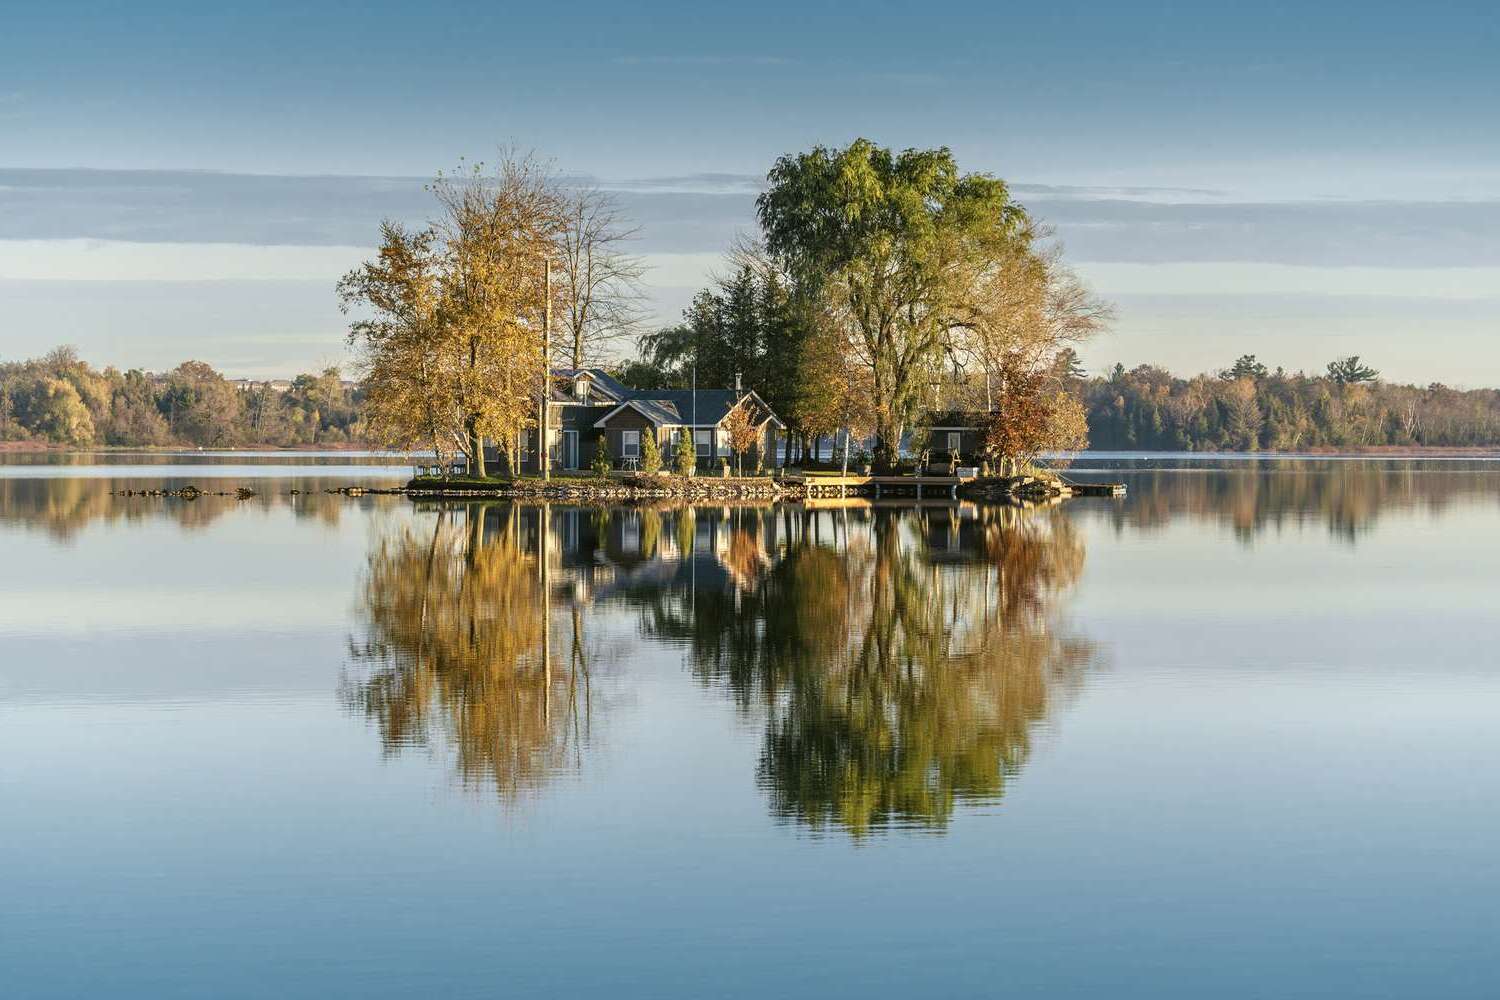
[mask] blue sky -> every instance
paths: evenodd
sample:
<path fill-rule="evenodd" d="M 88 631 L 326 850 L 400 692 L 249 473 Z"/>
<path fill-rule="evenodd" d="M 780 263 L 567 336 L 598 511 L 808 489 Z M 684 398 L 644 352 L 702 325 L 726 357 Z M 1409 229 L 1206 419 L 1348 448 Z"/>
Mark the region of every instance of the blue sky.
<path fill-rule="evenodd" d="M 0 357 L 20 356 L 72 341 L 98 362 L 163 366 L 192 354 L 240 375 L 278 374 L 344 357 L 331 281 L 371 243 L 380 216 L 422 217 L 421 178 L 515 142 L 616 190 L 642 224 L 658 315 L 670 320 L 737 230 L 749 228 L 754 187 L 776 154 L 865 135 L 891 146 L 950 145 L 964 167 L 1005 176 L 1031 210 L 1053 222 L 1080 271 L 1119 308 L 1115 331 L 1084 352 L 1091 366 L 1152 361 L 1189 371 L 1219 366 L 1248 351 L 1291 368 L 1318 367 L 1334 354 L 1363 353 L 1393 377 L 1500 386 L 1500 59 L 1500 14 L 1487 4 L 1172 5 L 1061 3 L 1046 5 L 715 5 L 279 4 L 139 3 L 6 6 L 0 38 Z"/>

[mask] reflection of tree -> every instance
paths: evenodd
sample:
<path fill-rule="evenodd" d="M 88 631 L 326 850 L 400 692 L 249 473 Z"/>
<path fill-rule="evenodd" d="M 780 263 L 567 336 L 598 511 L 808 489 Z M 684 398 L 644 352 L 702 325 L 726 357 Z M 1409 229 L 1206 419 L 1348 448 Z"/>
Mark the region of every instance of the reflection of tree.
<path fill-rule="evenodd" d="M 130 478 L 57 476 L 40 478 L 0 477 L 0 521 L 18 524 L 25 529 L 43 531 L 59 542 L 69 542 L 93 524 L 136 523 L 159 520 L 169 521 L 184 531 L 206 528 L 226 515 L 251 509 L 264 512 L 287 507 L 297 518 L 312 518 L 331 526 L 336 525 L 350 502 L 349 498 L 324 493 L 330 482 L 324 479 L 168 479 L 146 480 Z M 250 487 L 257 495 L 243 501 L 232 496 L 206 495 L 194 500 L 156 496 L 124 496 L 123 491 L 178 489 L 191 484 L 208 491 L 232 494 L 239 485 Z"/>
<path fill-rule="evenodd" d="M 1220 467 L 1173 469 L 1171 459 L 1150 460 L 1164 467 L 1129 475 L 1129 502 L 1113 507 L 1111 516 L 1118 526 L 1145 529 L 1161 527 L 1182 516 L 1216 521 L 1229 527 L 1246 543 L 1264 532 L 1321 522 L 1333 536 L 1352 543 L 1391 511 L 1421 510 L 1438 517 L 1452 506 L 1494 496 L 1493 468 L 1484 462 L 1401 459 L 1334 460 L 1263 458 L 1239 460 Z"/>
<path fill-rule="evenodd" d="M 555 773 L 574 765 L 590 729 L 589 666 L 578 608 L 570 615 L 571 638 L 555 653 L 551 647 L 549 604 L 536 553 L 523 550 L 514 532 L 501 531 L 491 538 L 484 531 L 485 507 L 469 506 L 464 528 L 440 514 L 428 536 L 405 530 L 381 540 L 370 554 L 360 608 L 365 633 L 352 649 L 354 659 L 370 669 L 365 679 L 346 685 L 345 699 L 378 725 L 384 747 L 391 754 L 413 745 L 433 746 L 440 738 L 453 744 L 459 773 L 466 784 L 493 785 L 504 798 L 537 788 Z"/>
<path fill-rule="evenodd" d="M 837 824 L 857 836 L 891 825 L 943 827 L 959 801 L 996 801 L 1027 758 L 1035 726 L 1043 722 L 1059 690 L 1068 690 L 1095 656 L 1092 645 L 1059 629 L 1056 598 L 1074 582 L 1083 562 L 1082 542 L 1064 516 L 982 508 L 974 519 L 937 526 L 926 512 L 879 510 L 866 520 L 828 512 L 805 515 L 789 537 L 785 556 L 750 585 L 649 595 L 648 629 L 689 641 L 699 676 L 727 686 L 745 708 L 762 707 L 767 719 L 759 775 L 777 815 L 818 827 Z M 759 532 L 740 529 L 728 548 L 732 562 L 752 562 L 744 550 Z M 954 532 L 957 545 L 938 551 L 928 541 L 932 532 Z"/>

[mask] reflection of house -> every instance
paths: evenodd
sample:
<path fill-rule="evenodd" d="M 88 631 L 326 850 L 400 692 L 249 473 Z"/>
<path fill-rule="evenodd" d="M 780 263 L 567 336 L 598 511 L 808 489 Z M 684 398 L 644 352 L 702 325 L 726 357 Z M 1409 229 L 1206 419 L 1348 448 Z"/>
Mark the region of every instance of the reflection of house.
<path fill-rule="evenodd" d="M 600 368 L 583 369 L 554 369 L 549 441 L 551 468 L 562 471 L 590 468 L 598 441 L 605 440 L 615 467 L 630 468 L 640 461 L 644 435 L 654 435 L 665 467 L 671 467 L 679 435 L 692 433 L 700 469 L 733 457 L 725 422 L 738 409 L 748 410 L 759 442 L 743 456 L 748 466 L 762 460 L 769 464 L 775 454 L 776 433 L 784 426 L 755 391 L 738 389 L 632 390 Z M 535 430 L 522 434 L 520 472 L 538 472 Z"/>
<path fill-rule="evenodd" d="M 553 582 L 579 598 L 603 600 L 638 592 L 708 590 L 723 592 L 748 588 L 767 564 L 776 544 L 778 521 L 765 515 L 769 508 L 752 511 L 713 507 L 679 508 L 664 510 L 623 508 L 606 511 L 567 505 L 547 506 L 549 563 L 554 569 Z M 483 537 L 488 543 L 504 537 L 522 553 L 538 553 L 543 509 L 535 506 L 497 505 L 475 508 L 483 519 Z"/>

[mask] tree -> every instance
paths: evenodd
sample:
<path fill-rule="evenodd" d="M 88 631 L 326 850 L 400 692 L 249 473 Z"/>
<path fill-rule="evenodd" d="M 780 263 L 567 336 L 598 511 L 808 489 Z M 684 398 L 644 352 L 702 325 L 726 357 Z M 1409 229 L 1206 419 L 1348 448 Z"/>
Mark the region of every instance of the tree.
<path fill-rule="evenodd" d="M 1232 366 L 1220 372 L 1220 378 L 1226 381 L 1232 382 L 1242 378 L 1249 378 L 1256 381 L 1269 377 L 1269 371 L 1266 366 L 1258 361 L 1255 355 L 1250 354 L 1240 356 Z"/>
<path fill-rule="evenodd" d="M 437 452 L 461 451 L 476 474 L 485 475 L 484 439 L 491 438 L 507 445 L 535 421 L 535 404 L 546 387 L 546 352 L 539 333 L 545 300 L 544 261 L 555 254 L 566 223 L 565 203 L 552 176 L 532 158 L 505 154 L 493 176 L 483 176 L 478 168 L 438 178 L 431 187 L 440 208 L 438 220 L 415 234 L 387 222 L 379 258 L 346 275 L 339 287 L 344 306 L 367 308 L 371 315 L 352 324 L 350 339 L 362 345 L 372 426 L 403 446 L 428 437 Z"/>
<path fill-rule="evenodd" d="M 493 178 L 482 177 L 479 168 L 453 177 L 440 176 L 432 187 L 443 212 L 436 229 L 444 246 L 443 293 L 439 313 L 453 359 L 450 378 L 451 394 L 471 470 L 485 475 L 483 442 L 486 437 L 508 442 L 537 420 L 533 412 L 537 400 L 548 390 L 547 359 L 539 334 L 546 298 L 543 261 L 554 254 L 565 223 L 565 204 L 552 178 L 535 159 L 506 154 Z M 538 433 L 539 447 L 545 448 L 545 433 Z"/>
<path fill-rule="evenodd" d="M 239 390 L 225 380 L 220 373 L 204 362 L 187 360 L 167 375 L 165 388 L 157 402 L 166 418 L 173 435 L 200 446 L 223 446 L 237 443 L 242 429 L 244 401 Z"/>
<path fill-rule="evenodd" d="M 1358 355 L 1339 358 L 1327 365 L 1327 378 L 1337 384 L 1346 385 L 1376 381 L 1379 377 L 1379 371 L 1362 364 Z"/>
<path fill-rule="evenodd" d="M 626 222 L 613 196 L 594 188 L 580 188 L 565 196 L 565 220 L 559 239 L 557 286 L 559 305 L 553 356 L 566 367 L 581 368 L 603 361 L 617 342 L 634 334 L 643 319 L 645 261 L 623 251 L 639 231 Z"/>
<path fill-rule="evenodd" d="M 696 466 L 696 449 L 692 429 L 685 427 L 678 430 L 675 451 L 675 464 L 677 473 L 682 476 L 693 476 Z"/>
<path fill-rule="evenodd" d="M 169 437 L 168 427 L 157 405 L 155 388 L 149 379 L 139 369 L 131 369 L 118 378 L 112 390 L 109 419 L 105 432 L 105 441 L 112 445 L 156 445 L 166 443 Z"/>
<path fill-rule="evenodd" d="M 1065 347 L 1059 351 L 1052 364 L 1053 373 L 1060 381 L 1069 382 L 1075 382 L 1083 380 L 1089 377 L 1087 371 L 1083 366 L 1076 350 L 1071 347 Z"/>
<path fill-rule="evenodd" d="M 818 147 L 806 153 L 781 157 L 769 173 L 769 188 L 757 200 L 758 215 L 769 256 L 788 274 L 800 296 L 815 296 L 834 321 L 847 350 L 869 371 L 878 445 L 885 463 L 893 463 L 904 427 L 915 413 L 921 391 L 935 380 L 945 359 L 973 349 L 972 339 L 985 337 L 982 355 L 996 364 L 1021 333 L 1045 332 L 1051 340 L 1066 332 L 1064 321 L 1073 321 L 1080 330 L 1094 328 L 1102 319 L 1084 288 L 1035 248 L 1038 230 L 1001 180 L 984 174 L 961 174 L 949 149 L 909 150 L 896 154 L 861 138 L 842 151 Z M 1040 318 L 1022 327 L 1015 318 L 1024 309 Z"/>
<path fill-rule="evenodd" d="M 859 365 L 844 349 L 839 337 L 824 325 L 805 339 L 799 356 L 800 368 L 798 391 L 789 414 L 802 430 L 815 436 L 844 434 L 843 471 L 847 474 L 853 438 L 866 436 L 874 427 L 874 413 L 867 369 Z"/>
<path fill-rule="evenodd" d="M 648 428 L 642 432 L 642 442 L 640 464 L 640 471 L 649 476 L 654 476 L 662 469 L 662 457 L 655 430 Z"/>
<path fill-rule="evenodd" d="M 428 537 L 411 528 L 388 531 L 372 545 L 356 606 L 356 630 L 349 653 L 356 667 L 339 685 L 344 704 L 369 719 L 387 755 L 450 745 L 457 777 L 467 789 L 490 789 L 507 801 L 537 790 L 555 775 L 576 769 L 578 745 L 588 741 L 590 720 L 604 707 L 589 698 L 590 670 L 583 626 L 585 609 L 571 608 L 571 630 L 550 608 L 534 553 L 519 542 L 508 518 L 489 519 L 500 530 L 486 530 L 486 504 L 467 504 L 468 525 L 452 523 L 447 512 L 436 515 Z"/>
<path fill-rule="evenodd" d="M 44 376 L 34 383 L 26 420 L 32 430 L 57 443 L 81 446 L 92 444 L 96 435 L 92 418 L 79 393 L 72 383 L 60 378 Z"/>
<path fill-rule="evenodd" d="M 449 368 L 452 364 L 451 331 L 445 330 L 440 315 L 442 265 L 434 229 L 410 231 L 391 221 L 381 226 L 382 239 L 377 258 L 346 274 L 337 286 L 343 311 L 360 308 L 365 315 L 350 324 L 349 343 L 359 348 L 369 432 L 374 442 L 402 450 L 425 445 L 445 464 L 461 445 L 455 432 Z"/>
<path fill-rule="evenodd" d="M 753 418 L 749 401 L 743 400 L 727 414 L 723 424 L 731 450 L 735 453 L 738 474 L 743 475 L 743 454 L 758 442 L 758 429 Z"/>
<path fill-rule="evenodd" d="M 602 478 L 608 476 L 614 467 L 613 459 L 610 451 L 607 433 L 601 431 L 597 436 L 593 456 L 590 467 L 597 476 Z"/>
<path fill-rule="evenodd" d="M 1088 428 L 1085 410 L 1077 398 L 1058 387 L 1049 375 L 1030 368 L 1018 357 L 1005 369 L 997 408 L 991 416 L 985 439 L 986 448 L 1001 459 L 1004 466 L 1011 467 L 1034 460 L 1039 454 L 1048 451 L 1073 451 L 1087 446 Z"/>

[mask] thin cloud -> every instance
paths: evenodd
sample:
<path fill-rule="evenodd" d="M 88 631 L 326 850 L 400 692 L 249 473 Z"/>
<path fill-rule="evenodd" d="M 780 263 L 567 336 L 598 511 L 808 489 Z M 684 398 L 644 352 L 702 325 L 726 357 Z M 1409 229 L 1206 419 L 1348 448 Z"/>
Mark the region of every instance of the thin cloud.
<path fill-rule="evenodd" d="M 1210 188 L 1098 187 L 1015 184 L 1013 190 L 1029 211 L 1051 224 L 1075 261 L 1146 263 L 1243 261 L 1306 266 L 1424 268 L 1500 265 L 1500 200 L 1378 202 L 1338 199 L 1283 202 L 1233 200 Z M 186 171 L 140 171 L 0 168 L 0 240 L 99 239 L 138 242 L 324 246 L 370 246 L 384 217 L 419 225 L 435 210 L 424 177 L 275 176 Z M 609 189 L 640 228 L 637 253 L 722 253 L 740 232 L 754 228 L 754 199 L 765 183 L 758 174 L 700 173 L 606 180 L 577 174 L 566 181 Z"/>

